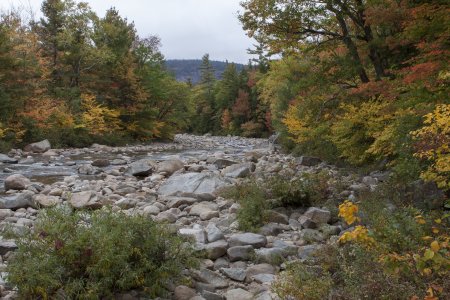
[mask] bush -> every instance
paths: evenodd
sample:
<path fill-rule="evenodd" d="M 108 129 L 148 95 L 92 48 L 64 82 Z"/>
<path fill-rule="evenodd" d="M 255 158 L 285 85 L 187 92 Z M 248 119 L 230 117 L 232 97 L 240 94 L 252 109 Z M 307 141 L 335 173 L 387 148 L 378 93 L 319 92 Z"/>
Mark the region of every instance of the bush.
<path fill-rule="evenodd" d="M 18 248 L 7 264 L 8 283 L 17 287 L 21 298 L 26 299 L 44 299 L 58 297 L 66 299 L 99 299 L 105 297 L 110 299 L 116 293 L 138 289 L 151 296 L 164 294 L 168 285 L 181 279 L 181 270 L 195 265 L 192 247 L 186 241 L 170 232 L 164 227 L 143 216 L 128 216 L 120 212 L 115 213 L 108 210 L 101 210 L 93 212 L 82 211 L 72 212 L 66 206 L 43 211 L 39 215 L 33 230 L 15 237 Z"/>
<path fill-rule="evenodd" d="M 257 231 L 260 227 L 264 225 L 266 217 L 266 211 L 270 206 L 266 198 L 266 196 L 261 186 L 257 185 L 254 181 L 249 183 L 243 183 L 228 189 L 223 193 L 224 197 L 236 200 L 240 205 L 240 209 L 238 210 L 237 217 L 239 224 L 239 229 L 245 231 Z"/>

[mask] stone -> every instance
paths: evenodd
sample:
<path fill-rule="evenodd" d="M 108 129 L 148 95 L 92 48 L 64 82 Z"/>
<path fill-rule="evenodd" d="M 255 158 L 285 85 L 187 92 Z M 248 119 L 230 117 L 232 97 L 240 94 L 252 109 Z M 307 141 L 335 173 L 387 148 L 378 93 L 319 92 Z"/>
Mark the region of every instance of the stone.
<path fill-rule="evenodd" d="M 252 279 L 256 282 L 260 284 L 268 284 L 272 283 L 275 279 L 275 275 L 271 274 L 258 274 L 253 276 L 252 276 L 251 280 Z"/>
<path fill-rule="evenodd" d="M 277 268 L 269 264 L 265 263 L 261 263 L 263 264 L 259 264 L 251 266 L 248 269 L 247 267 L 246 273 L 247 271 L 246 281 L 250 282 L 252 281 L 252 277 L 259 274 L 276 274 Z"/>
<path fill-rule="evenodd" d="M 283 261 L 285 252 L 280 248 L 261 248 L 254 251 L 258 262 L 262 262 L 276 265 L 277 264 L 281 264 Z"/>
<path fill-rule="evenodd" d="M 254 165 L 251 163 L 248 163 L 244 164 L 237 164 L 227 167 L 221 171 L 222 175 L 227 177 L 234 178 L 242 178 L 246 177 L 251 174 L 253 168 L 254 171 Z"/>
<path fill-rule="evenodd" d="M 43 157 L 53 157 L 58 156 L 58 153 L 56 151 L 49 149 L 51 150 L 48 150 L 43 153 L 42 154 Z"/>
<path fill-rule="evenodd" d="M 59 196 L 49 196 L 41 194 L 34 196 L 34 202 L 38 205 L 45 208 L 54 206 L 63 202 L 62 201 Z"/>
<path fill-rule="evenodd" d="M 226 300 L 252 300 L 253 298 L 253 294 L 241 288 L 237 288 L 237 289 L 228 290 L 225 294 L 225 296 Z"/>
<path fill-rule="evenodd" d="M 202 296 L 207 300 L 224 300 L 224 296 L 223 296 L 219 294 L 208 291 L 204 291 L 203 293 L 202 291 Z"/>
<path fill-rule="evenodd" d="M 160 163 L 159 164 L 157 170 L 159 173 L 163 173 L 169 176 L 176 172 L 177 171 L 184 168 L 184 164 L 181 160 L 175 159 L 170 159 L 172 160 L 167 160 Z"/>
<path fill-rule="evenodd" d="M 153 205 L 148 205 L 143 208 L 143 211 L 144 215 L 148 216 L 149 215 L 158 215 L 160 213 L 160 209 L 157 206 Z"/>
<path fill-rule="evenodd" d="M 331 216 L 331 212 L 327 210 L 318 208 L 316 207 L 311 207 L 303 214 L 313 222 L 317 224 L 326 223 L 330 222 Z"/>
<path fill-rule="evenodd" d="M 50 142 L 46 139 L 44 140 L 39 142 L 28 144 L 30 145 L 25 146 L 24 151 L 28 152 L 43 153 L 51 149 L 51 147 Z"/>
<path fill-rule="evenodd" d="M 168 197 L 164 197 L 163 200 L 167 202 L 167 207 L 171 208 L 175 208 L 179 207 L 183 205 L 191 205 L 197 202 L 198 201 L 196 198 L 184 197 L 178 197 L 170 196 Z"/>
<path fill-rule="evenodd" d="M 303 215 L 299 217 L 299 220 L 298 220 L 302 228 L 314 229 L 317 228 L 317 224 L 314 222 L 308 217 L 304 215 Z"/>
<path fill-rule="evenodd" d="M 131 175 L 139 177 L 145 177 L 150 175 L 157 167 L 154 161 L 153 160 L 145 159 L 141 159 L 130 164 L 129 167 L 129 171 L 128 171 Z"/>
<path fill-rule="evenodd" d="M 249 245 L 245 246 L 239 246 L 231 247 L 227 250 L 227 254 L 231 262 L 245 260 L 249 260 L 252 258 L 254 251 L 253 247 Z"/>
<path fill-rule="evenodd" d="M 244 281 L 246 277 L 246 273 L 245 269 L 241 268 L 222 268 L 221 271 L 224 275 L 231 279 L 235 281 L 243 282 Z"/>
<path fill-rule="evenodd" d="M 109 163 L 114 166 L 125 165 L 127 164 L 127 161 L 123 159 L 114 159 Z"/>
<path fill-rule="evenodd" d="M 317 230 L 313 229 L 303 229 L 300 234 L 301 238 L 307 242 L 311 243 L 314 242 L 322 242 L 325 238 L 321 232 Z"/>
<path fill-rule="evenodd" d="M 102 205 L 98 200 L 98 199 L 95 194 L 91 191 L 83 191 L 81 192 L 73 193 L 70 198 L 69 200 L 69 204 L 74 208 L 78 209 L 87 208 L 97 209 L 102 207 Z"/>
<path fill-rule="evenodd" d="M 214 260 L 215 260 L 223 256 L 227 253 L 228 243 L 224 240 L 220 240 L 213 242 L 206 245 L 204 249 L 205 249 L 208 258 Z"/>
<path fill-rule="evenodd" d="M 265 236 L 259 234 L 251 233 L 238 233 L 240 234 L 235 234 L 230 237 L 229 241 L 230 247 L 241 246 L 249 245 L 255 248 L 258 248 L 263 247 L 267 244 L 267 240 Z"/>
<path fill-rule="evenodd" d="M 24 191 L 24 192 L 10 196 L 2 197 L 0 199 L 0 209 L 17 209 L 30 207 L 34 207 L 36 206 L 33 200 L 33 197 L 34 193 L 29 191 Z"/>
<path fill-rule="evenodd" d="M 206 242 L 206 235 L 203 229 L 201 228 L 182 228 L 180 229 L 179 230 L 179 234 L 182 235 L 189 236 L 193 237 L 196 242 L 201 244 L 205 244 Z"/>
<path fill-rule="evenodd" d="M 80 165 L 77 169 L 79 174 L 84 175 L 95 175 L 100 173 L 100 172 L 97 168 L 92 166 L 93 165 L 87 164 L 82 164 L 84 165 Z"/>
<path fill-rule="evenodd" d="M 6 191 L 9 190 L 23 190 L 27 188 L 31 183 L 31 181 L 26 177 L 20 174 L 15 174 L 7 177 L 4 182 L 4 186 Z"/>
<path fill-rule="evenodd" d="M 189 211 L 189 215 L 194 216 L 199 216 L 201 220 L 208 220 L 214 217 L 218 217 L 219 216 L 219 212 L 217 211 L 218 207 L 217 204 L 208 202 L 203 202 L 193 205 Z"/>
<path fill-rule="evenodd" d="M 316 157 L 306 156 L 302 156 L 297 159 L 297 163 L 304 166 L 315 166 L 321 163 L 322 162 L 321 159 L 320 159 Z"/>
<path fill-rule="evenodd" d="M 309 245 L 301 246 L 298 248 L 298 257 L 301 259 L 307 259 L 314 255 L 317 251 L 321 249 L 322 247 L 321 245 L 313 244 Z"/>
<path fill-rule="evenodd" d="M 97 167 L 106 167 L 110 165 L 110 161 L 107 159 L 97 159 L 93 161 L 91 165 Z"/>
<path fill-rule="evenodd" d="M 222 268 L 228 268 L 230 265 L 229 261 L 224 257 L 219 257 L 219 258 L 215 260 L 214 265 L 214 270 L 220 270 Z"/>
<path fill-rule="evenodd" d="M 173 213 L 169 211 L 165 211 L 160 213 L 155 217 L 155 221 L 165 223 L 165 222 L 170 223 L 175 223 L 177 220 L 177 216 Z"/>
<path fill-rule="evenodd" d="M 10 209 L 0 209 L 0 221 L 6 219 L 4 218 L 10 217 L 14 215 L 13 211 Z"/>
<path fill-rule="evenodd" d="M 195 296 L 196 296 L 196 291 L 186 286 L 180 285 L 182 286 L 177 286 L 174 291 L 174 298 L 177 300 L 188 300 Z"/>
<path fill-rule="evenodd" d="M 1 241 L 0 242 L 0 255 L 4 255 L 8 252 L 16 250 L 18 248 L 15 242 L 13 241 L 3 240 Z"/>
<path fill-rule="evenodd" d="M 28 165 L 35 163 L 35 161 L 33 157 L 32 156 L 28 156 L 25 158 L 20 160 L 19 163 L 19 164 L 23 164 Z"/>
<path fill-rule="evenodd" d="M 268 210 L 266 215 L 268 223 L 269 222 L 270 222 L 282 224 L 289 224 L 289 220 L 288 216 L 285 215 L 273 210 Z"/>
<path fill-rule="evenodd" d="M 261 227 L 259 233 L 266 236 L 276 236 L 281 233 L 283 232 L 284 228 L 278 224 L 276 223 L 268 223 Z"/>
<path fill-rule="evenodd" d="M 1 154 L 0 152 L 0 163 L 13 164 L 17 164 L 18 162 L 18 160 L 14 158 L 12 158 L 4 154 Z"/>
<path fill-rule="evenodd" d="M 203 269 L 201 270 L 196 270 L 192 271 L 193 278 L 198 281 L 208 284 L 210 284 L 216 288 L 220 289 L 228 287 L 229 285 L 227 280 L 218 274 L 213 271 L 207 269 Z"/>
<path fill-rule="evenodd" d="M 209 223 L 207 227 L 206 226 L 207 241 L 211 243 L 220 240 L 224 238 L 224 235 L 222 231 L 213 223 Z"/>
<path fill-rule="evenodd" d="M 219 158 L 220 159 L 216 159 L 213 164 L 219 169 L 223 169 L 224 168 L 238 163 L 236 162 L 231 160 Z"/>
<path fill-rule="evenodd" d="M 190 197 L 192 196 L 199 199 L 207 200 L 211 200 L 215 199 L 217 190 L 226 186 L 229 185 L 229 182 L 212 173 L 184 173 L 186 174 L 172 175 L 167 181 L 162 184 L 158 190 L 158 193 L 165 196 L 186 196 Z"/>

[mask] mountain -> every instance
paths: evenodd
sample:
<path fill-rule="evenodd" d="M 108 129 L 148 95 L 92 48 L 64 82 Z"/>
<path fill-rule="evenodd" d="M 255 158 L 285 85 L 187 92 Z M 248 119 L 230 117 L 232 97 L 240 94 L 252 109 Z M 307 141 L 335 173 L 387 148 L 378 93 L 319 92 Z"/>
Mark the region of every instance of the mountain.
<path fill-rule="evenodd" d="M 178 81 L 183 81 L 185 82 L 191 80 L 192 83 L 197 83 L 200 79 L 200 67 L 203 60 L 197 59 L 170 59 L 165 62 L 167 70 L 173 73 Z M 212 66 L 215 71 L 216 78 L 220 79 L 222 74 L 226 68 L 227 62 L 217 61 L 210 60 Z M 235 63 L 238 73 L 245 67 L 243 64 L 239 64 Z"/>

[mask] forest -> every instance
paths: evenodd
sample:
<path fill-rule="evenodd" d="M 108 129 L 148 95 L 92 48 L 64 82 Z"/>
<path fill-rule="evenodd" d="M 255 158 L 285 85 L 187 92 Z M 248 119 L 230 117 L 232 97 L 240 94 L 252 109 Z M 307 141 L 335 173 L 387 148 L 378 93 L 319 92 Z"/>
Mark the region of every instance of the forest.
<path fill-rule="evenodd" d="M 317 291 L 341 290 L 341 296 L 353 294 L 372 299 L 422 299 L 433 300 L 450 295 L 448 275 L 450 246 L 448 230 L 450 202 L 450 88 L 450 7 L 445 0 L 245 0 L 241 2 L 242 10 L 238 18 L 247 34 L 256 40 L 258 46 L 251 52 L 259 57 L 243 68 L 228 62 L 219 79 L 207 53 L 201 59 L 198 82 L 178 82 L 167 66 L 160 50 L 161 40 L 156 36 L 139 37 L 133 22 L 121 16 L 113 7 L 101 19 L 86 3 L 69 0 L 44 0 L 41 20 L 27 20 L 20 11 L 1 11 L 0 22 L 0 152 L 48 138 L 55 147 L 83 147 L 95 143 L 117 145 L 169 140 L 177 133 L 236 135 L 247 137 L 268 137 L 277 132 L 283 151 L 320 158 L 330 163 L 367 173 L 376 170 L 389 171 L 389 183 L 374 203 L 396 202 L 399 212 L 384 224 L 387 210 L 375 212 L 374 206 L 366 209 L 367 225 L 356 214 L 360 205 L 346 202 L 339 206 L 339 215 L 351 224 L 360 224 L 339 241 L 356 244 L 322 258 L 324 272 L 318 275 L 304 266 L 295 266 L 284 279 L 299 285 L 279 285 L 279 294 L 291 299 L 327 299 Z M 418 182 L 430 184 L 444 196 L 445 202 L 438 204 L 413 200 Z M 420 185 L 422 195 L 428 192 L 426 185 Z M 345 273 L 354 277 L 338 277 Z M 369 266 L 366 257 L 373 258 Z"/>

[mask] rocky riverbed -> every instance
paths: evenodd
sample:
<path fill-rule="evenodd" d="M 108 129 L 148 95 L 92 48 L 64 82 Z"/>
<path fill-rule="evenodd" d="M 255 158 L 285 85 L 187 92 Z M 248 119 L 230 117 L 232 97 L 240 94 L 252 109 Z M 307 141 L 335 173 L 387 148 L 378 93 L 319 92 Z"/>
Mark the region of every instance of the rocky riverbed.
<path fill-rule="evenodd" d="M 239 205 L 232 200 L 218 196 L 221 189 L 252 177 L 256 180 L 272 174 L 279 174 L 295 178 L 306 172 L 325 170 L 332 176 L 338 176 L 337 168 L 312 157 L 296 157 L 280 153 L 266 140 L 234 137 L 194 136 L 185 134 L 176 136 L 174 142 L 124 147 L 111 147 L 99 145 L 81 149 L 52 149 L 46 143 L 21 150 L 13 150 L 7 155 L 0 155 L 0 185 L 3 189 L 0 193 L 0 227 L 11 226 L 16 231 L 32 226 L 40 208 L 66 202 L 73 207 L 98 209 L 104 206 L 112 206 L 113 210 L 122 210 L 130 214 L 142 214 L 157 221 L 173 224 L 181 235 L 188 235 L 194 237 L 198 248 L 206 252 L 207 258 L 203 260 L 199 270 L 190 272 L 194 285 L 173 287 L 172 299 L 276 299 L 269 286 L 284 267 L 283 261 L 307 258 L 327 241 L 336 238 L 345 227 L 332 217 L 329 210 L 318 207 L 293 209 L 281 208 L 272 210 L 269 215 L 269 223 L 263 227 L 259 233 L 239 232 L 236 216 Z M 345 184 L 336 196 L 344 198 L 352 197 L 359 191 L 375 187 L 383 178 L 382 173 L 364 177 L 348 176 L 339 179 Z M 0 271 L 4 272 L 8 258 L 16 247 L 14 241 L 0 240 Z M 0 279 L 1 299 L 14 299 L 16 293 Z M 122 295 L 122 299 L 140 299 L 133 293 Z"/>

